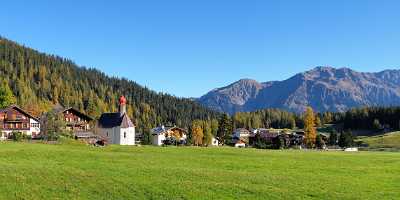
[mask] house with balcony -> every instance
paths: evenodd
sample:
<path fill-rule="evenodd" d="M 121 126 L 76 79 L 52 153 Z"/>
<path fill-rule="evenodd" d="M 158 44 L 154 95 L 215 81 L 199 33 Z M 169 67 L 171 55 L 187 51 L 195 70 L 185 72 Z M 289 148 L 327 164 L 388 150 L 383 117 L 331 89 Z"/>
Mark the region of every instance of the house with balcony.
<path fill-rule="evenodd" d="M 40 131 L 40 124 L 39 119 L 29 113 L 16 105 L 12 105 L 8 107 L 0 110 L 0 139 L 4 140 L 10 138 L 13 132 L 20 132 L 24 134 L 33 138 L 39 135 Z"/>
<path fill-rule="evenodd" d="M 94 120 L 91 116 L 89 116 L 82 112 L 76 109 L 71 107 L 65 108 L 62 105 L 58 104 L 52 109 L 57 113 L 61 113 L 66 123 L 66 129 L 71 131 L 74 133 L 88 132 L 91 130 L 90 123 L 90 122 Z"/>

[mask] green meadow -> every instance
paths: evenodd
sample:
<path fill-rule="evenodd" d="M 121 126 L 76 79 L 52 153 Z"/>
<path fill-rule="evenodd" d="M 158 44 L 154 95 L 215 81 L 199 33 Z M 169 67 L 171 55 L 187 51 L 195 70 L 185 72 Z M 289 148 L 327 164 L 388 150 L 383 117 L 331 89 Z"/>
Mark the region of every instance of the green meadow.
<path fill-rule="evenodd" d="M 321 152 L 315 151 L 238 149 L 232 148 L 160 147 L 144 146 L 140 147 L 112 146 L 101 148 L 75 144 L 38 144 L 5 142 L 0 144 L 0 199 L 191 199 L 349 199 L 400 199 L 400 153 L 382 152 Z"/>

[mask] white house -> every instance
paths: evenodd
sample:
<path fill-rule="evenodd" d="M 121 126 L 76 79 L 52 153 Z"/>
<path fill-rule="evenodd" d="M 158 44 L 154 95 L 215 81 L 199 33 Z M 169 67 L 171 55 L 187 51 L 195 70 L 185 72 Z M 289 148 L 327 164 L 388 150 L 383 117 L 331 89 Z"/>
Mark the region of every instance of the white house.
<path fill-rule="evenodd" d="M 27 112 L 15 105 L 12 105 L 8 107 L 0 110 L 0 128 L 1 130 L 0 135 L 0 139 L 3 140 L 9 138 L 13 132 L 20 132 L 33 138 L 40 134 L 40 124 L 39 119 L 33 116 Z"/>
<path fill-rule="evenodd" d="M 187 131 L 181 128 L 175 127 L 176 126 L 171 127 L 159 126 L 161 127 L 157 127 L 151 130 L 152 140 L 153 145 L 155 145 L 159 146 L 163 145 L 165 140 L 168 138 L 173 137 L 181 143 L 181 144 L 186 143 L 187 135 Z"/>
<path fill-rule="evenodd" d="M 108 142 L 112 144 L 127 145 L 135 145 L 135 126 L 130 119 L 126 112 L 126 100 L 124 96 L 119 97 L 119 112 L 115 113 L 103 113 L 100 118 L 98 122 L 98 134 L 104 138 L 106 138 Z"/>

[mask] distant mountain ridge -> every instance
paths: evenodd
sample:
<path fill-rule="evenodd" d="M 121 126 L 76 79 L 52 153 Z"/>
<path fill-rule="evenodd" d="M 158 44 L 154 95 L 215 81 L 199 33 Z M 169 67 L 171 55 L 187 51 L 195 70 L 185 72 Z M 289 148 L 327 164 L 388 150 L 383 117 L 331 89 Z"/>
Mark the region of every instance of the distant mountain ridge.
<path fill-rule="evenodd" d="M 320 112 L 327 111 L 344 111 L 350 108 L 364 106 L 389 106 L 400 105 L 400 70 L 386 70 L 374 73 L 366 72 L 358 72 L 347 68 L 317 67 L 306 72 L 297 74 L 287 80 L 279 81 L 273 81 L 261 83 L 250 79 L 242 79 L 228 86 L 216 89 L 197 99 L 198 102 L 214 110 L 223 112 L 232 113 L 244 111 L 254 111 L 259 109 L 272 108 L 277 108 L 295 112 L 303 112 L 307 106 L 311 106 L 316 110 Z"/>

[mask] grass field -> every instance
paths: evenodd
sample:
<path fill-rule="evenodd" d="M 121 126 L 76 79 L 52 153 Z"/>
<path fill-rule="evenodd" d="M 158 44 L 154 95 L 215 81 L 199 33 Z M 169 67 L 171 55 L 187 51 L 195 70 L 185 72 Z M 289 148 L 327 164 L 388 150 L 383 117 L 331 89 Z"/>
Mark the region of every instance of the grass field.
<path fill-rule="evenodd" d="M 0 143 L 0 199 L 292 199 L 400 199 L 400 153 L 376 152 L 323 152 L 287 151 L 273 151 L 252 149 L 176 147 L 161 148 L 148 146 L 138 147 L 111 146 L 104 148 L 98 148 L 79 145 L 58 145 L 19 143 Z"/>
<path fill-rule="evenodd" d="M 368 148 L 373 149 L 387 149 L 400 150 L 400 132 L 391 132 L 393 133 L 389 133 L 382 135 L 367 137 L 360 137 L 358 140 L 363 142 L 364 144 L 368 144 Z"/>

